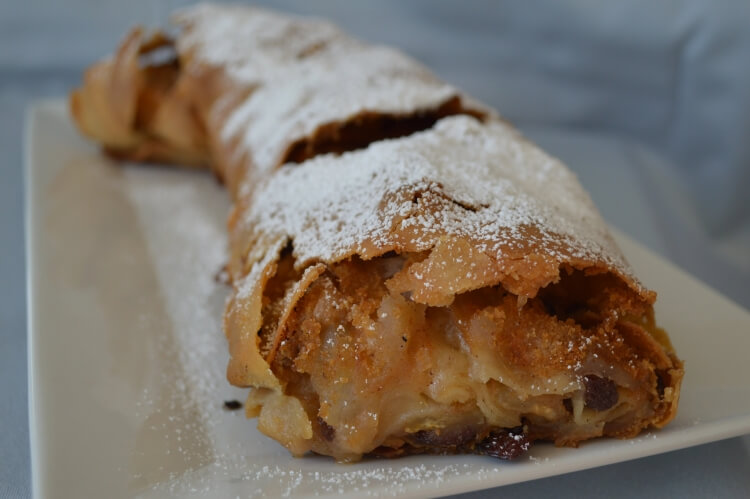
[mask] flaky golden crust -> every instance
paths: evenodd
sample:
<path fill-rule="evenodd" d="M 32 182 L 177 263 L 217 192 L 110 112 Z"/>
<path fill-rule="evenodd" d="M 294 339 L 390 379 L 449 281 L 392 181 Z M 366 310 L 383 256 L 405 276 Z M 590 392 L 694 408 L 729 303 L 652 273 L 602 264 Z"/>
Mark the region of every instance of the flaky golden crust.
<path fill-rule="evenodd" d="M 129 34 L 113 57 L 94 65 L 85 72 L 83 86 L 70 94 L 70 111 L 81 131 L 103 145 L 105 151 L 117 158 L 144 161 L 166 162 L 188 166 L 202 166 L 208 163 L 208 154 L 205 143 L 205 135 L 185 93 L 184 83 L 174 58 L 152 66 L 141 61 L 142 57 L 150 52 L 169 45 L 169 41 L 159 32 L 147 38 L 142 29 L 136 28 Z"/>
<path fill-rule="evenodd" d="M 200 6 L 175 16 L 181 31 L 175 40 L 133 29 L 114 56 L 87 70 L 82 87 L 71 94 L 70 108 L 79 128 L 117 158 L 210 167 L 226 184 L 235 202 L 228 220 L 230 251 L 228 270 L 234 287 L 223 320 L 231 357 L 226 374 L 232 384 L 251 388 L 246 413 L 259 419 L 258 427 L 297 455 L 312 451 L 352 461 L 366 454 L 394 456 L 423 452 L 476 452 L 510 459 L 538 438 L 570 446 L 596 436 L 632 437 L 649 426 L 662 427 L 676 415 L 683 369 L 666 335 L 653 320 L 654 295 L 636 280 L 586 193 L 563 164 L 543 153 L 490 111 L 443 83 L 402 53 L 358 42 L 328 23 L 289 18 L 255 8 Z"/>

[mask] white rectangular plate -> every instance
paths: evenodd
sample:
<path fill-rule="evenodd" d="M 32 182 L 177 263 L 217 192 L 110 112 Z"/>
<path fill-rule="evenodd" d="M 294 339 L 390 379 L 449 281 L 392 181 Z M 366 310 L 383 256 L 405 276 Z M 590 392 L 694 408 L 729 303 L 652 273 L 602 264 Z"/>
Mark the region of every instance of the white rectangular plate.
<path fill-rule="evenodd" d="M 280 445 L 257 432 L 255 422 L 221 408 L 224 400 L 244 398 L 244 391 L 228 386 L 223 375 L 228 355 L 220 324 L 226 289 L 212 278 L 225 260 L 226 242 L 224 222 L 228 207 L 227 195 L 209 174 L 162 168 L 115 165 L 77 135 L 61 102 L 38 105 L 31 113 L 27 135 L 27 201 L 30 419 L 34 492 L 40 497 L 204 496 L 212 497 L 374 495 L 434 496 L 487 488 L 629 460 L 750 432 L 750 366 L 750 314 L 621 234 L 616 238 L 645 284 L 659 291 L 657 319 L 670 333 L 678 353 L 687 361 L 679 416 L 666 429 L 626 441 L 603 439 L 569 450 L 539 443 L 518 461 L 504 462 L 477 456 L 416 456 L 395 460 L 373 460 L 341 466 L 324 457 L 293 458 Z"/>

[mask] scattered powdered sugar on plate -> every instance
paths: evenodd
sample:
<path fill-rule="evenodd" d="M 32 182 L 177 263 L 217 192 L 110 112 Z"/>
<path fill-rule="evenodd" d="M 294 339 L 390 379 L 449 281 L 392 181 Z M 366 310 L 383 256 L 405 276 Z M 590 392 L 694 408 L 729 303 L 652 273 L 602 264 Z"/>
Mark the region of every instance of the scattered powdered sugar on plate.
<path fill-rule="evenodd" d="M 482 482 L 499 473 L 512 471 L 501 466 L 478 466 L 474 463 L 448 463 L 446 457 L 432 457 L 431 461 L 441 460 L 445 463 L 412 463 L 408 465 L 384 464 L 373 466 L 369 463 L 357 465 L 340 465 L 338 470 L 321 470 L 307 469 L 299 466 L 252 463 L 246 463 L 244 471 L 237 475 L 227 472 L 219 472 L 223 479 L 242 486 L 237 488 L 219 486 L 222 497 L 265 497 L 327 497 L 331 496 L 374 497 L 411 495 L 425 496 L 437 494 L 441 487 L 455 479 L 469 477 L 476 482 Z M 199 496 L 207 494 L 217 495 L 217 488 L 215 482 L 216 476 L 208 476 L 200 472 L 190 472 L 188 479 L 159 486 L 160 491 L 183 497 Z"/>
<path fill-rule="evenodd" d="M 132 487 L 147 490 L 152 486 L 177 479 L 189 470 L 201 469 L 218 461 L 223 452 L 238 452 L 237 444 L 225 430 L 228 420 L 240 420 L 247 425 L 243 413 L 228 413 L 222 409 L 223 400 L 244 399 L 243 391 L 232 387 L 226 382 L 225 371 L 228 357 L 225 339 L 221 329 L 221 317 L 227 288 L 214 280 L 214 275 L 226 260 L 226 236 L 223 224 L 228 202 L 221 189 L 203 176 L 171 171 L 134 169 L 125 171 L 129 195 L 141 223 L 171 327 L 153 333 L 158 339 L 162 375 L 153 388 L 144 392 L 136 408 L 144 420 L 144 431 L 150 435 L 150 442 L 136 443 L 133 460 L 156 461 L 162 469 L 133 470 Z"/>

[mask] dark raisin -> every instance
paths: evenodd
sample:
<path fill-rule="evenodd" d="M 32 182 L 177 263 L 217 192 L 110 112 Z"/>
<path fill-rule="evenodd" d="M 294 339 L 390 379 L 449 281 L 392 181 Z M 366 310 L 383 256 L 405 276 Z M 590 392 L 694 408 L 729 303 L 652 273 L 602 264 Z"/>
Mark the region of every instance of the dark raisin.
<path fill-rule="evenodd" d="M 320 433 L 323 438 L 324 439 L 329 442 L 335 438 L 335 429 L 331 426 L 323 419 L 320 417 L 316 418 L 320 428 Z"/>
<path fill-rule="evenodd" d="M 486 455 L 502 459 L 512 459 L 518 457 L 528 450 L 531 443 L 529 439 L 520 428 L 515 428 L 508 430 L 504 430 L 493 432 L 476 446 L 475 451 L 477 454 Z"/>
<path fill-rule="evenodd" d="M 430 446 L 437 446 L 439 439 L 439 435 L 433 430 L 420 430 L 410 435 L 410 440 L 419 445 Z"/>
<path fill-rule="evenodd" d="M 618 393 L 616 384 L 610 379 L 601 377 L 594 375 L 585 375 L 583 379 L 585 387 L 585 406 L 593 410 L 600 411 L 609 409 L 617 403 L 618 399 Z"/>
<path fill-rule="evenodd" d="M 229 401 L 224 401 L 223 406 L 224 409 L 234 411 L 242 408 L 242 403 L 236 400 L 227 400 Z"/>

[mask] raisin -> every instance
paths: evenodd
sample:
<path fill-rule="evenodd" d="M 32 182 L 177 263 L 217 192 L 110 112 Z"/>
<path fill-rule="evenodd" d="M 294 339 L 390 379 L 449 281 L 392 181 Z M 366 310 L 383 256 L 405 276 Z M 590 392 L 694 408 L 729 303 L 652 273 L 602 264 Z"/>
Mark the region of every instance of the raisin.
<path fill-rule="evenodd" d="M 530 446 L 531 442 L 528 437 L 524 434 L 522 428 L 514 428 L 512 429 L 493 432 L 475 447 L 476 454 L 486 455 L 502 459 L 513 459 L 523 454 Z"/>
<path fill-rule="evenodd" d="M 609 409 L 615 405 L 618 401 L 618 393 L 616 384 L 610 379 L 601 377 L 594 375 L 587 375 L 583 377 L 585 389 L 585 406 L 593 410 L 600 411 Z"/>

